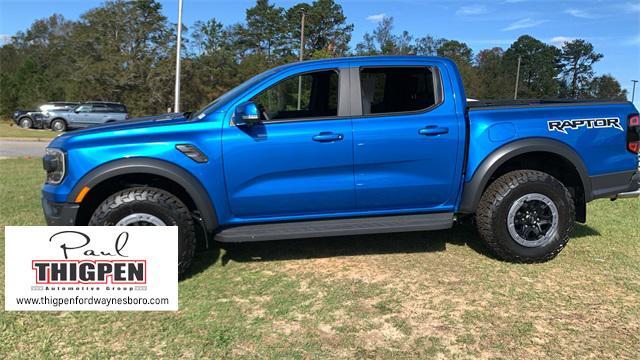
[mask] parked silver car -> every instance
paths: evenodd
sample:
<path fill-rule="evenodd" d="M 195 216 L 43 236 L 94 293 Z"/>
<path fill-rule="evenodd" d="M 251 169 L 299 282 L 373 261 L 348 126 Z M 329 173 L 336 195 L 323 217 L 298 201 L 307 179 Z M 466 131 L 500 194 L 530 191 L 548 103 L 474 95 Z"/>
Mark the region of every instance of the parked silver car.
<path fill-rule="evenodd" d="M 79 105 L 72 110 L 64 111 L 51 111 L 47 112 L 47 117 L 49 121 L 49 127 L 54 131 L 62 132 L 68 129 L 79 128 L 85 128 L 91 126 L 112 122 L 126 120 L 128 117 L 128 112 L 126 106 L 120 103 L 108 102 L 86 102 Z"/>
<path fill-rule="evenodd" d="M 42 104 L 35 110 L 16 110 L 12 116 L 15 123 L 22 128 L 47 128 L 49 124 L 47 120 L 47 111 L 69 111 L 79 105 L 79 103 L 75 102 L 53 101 Z"/>

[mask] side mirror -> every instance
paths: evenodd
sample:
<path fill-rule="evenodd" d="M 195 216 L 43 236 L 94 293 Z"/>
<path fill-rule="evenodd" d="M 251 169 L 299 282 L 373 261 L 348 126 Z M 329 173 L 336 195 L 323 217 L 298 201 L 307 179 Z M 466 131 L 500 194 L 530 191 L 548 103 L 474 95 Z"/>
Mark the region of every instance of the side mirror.
<path fill-rule="evenodd" d="M 252 101 L 248 101 L 238 105 L 235 109 L 234 116 L 233 120 L 236 126 L 250 126 L 260 121 L 260 112 L 256 104 Z"/>

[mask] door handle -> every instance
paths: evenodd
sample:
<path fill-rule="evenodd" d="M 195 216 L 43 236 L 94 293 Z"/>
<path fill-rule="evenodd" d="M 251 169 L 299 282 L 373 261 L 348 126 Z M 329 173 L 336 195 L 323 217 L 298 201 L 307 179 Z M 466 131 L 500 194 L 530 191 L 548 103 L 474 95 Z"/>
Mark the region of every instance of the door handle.
<path fill-rule="evenodd" d="M 449 129 L 445 127 L 440 127 L 435 125 L 431 125 L 426 127 L 419 130 L 419 134 L 421 135 L 428 136 L 433 136 L 437 135 L 446 134 L 449 132 Z"/>
<path fill-rule="evenodd" d="M 322 132 L 312 137 L 313 140 L 319 142 L 330 142 L 343 140 L 344 137 L 343 134 L 339 134 L 330 132 Z"/>

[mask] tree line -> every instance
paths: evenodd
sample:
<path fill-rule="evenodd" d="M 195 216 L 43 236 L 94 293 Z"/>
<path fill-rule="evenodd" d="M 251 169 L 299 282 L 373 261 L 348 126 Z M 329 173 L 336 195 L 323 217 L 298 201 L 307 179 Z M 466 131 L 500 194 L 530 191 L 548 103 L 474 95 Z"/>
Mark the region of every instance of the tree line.
<path fill-rule="evenodd" d="M 596 52 L 592 44 L 580 39 L 567 42 L 558 48 L 527 35 L 521 36 L 507 50 L 497 47 L 475 52 L 464 42 L 427 35 L 417 37 L 405 31 L 394 33 L 394 20 L 390 17 L 383 18 L 371 33 L 366 33 L 353 49 L 349 47 L 354 26 L 348 22 L 341 6 L 333 0 L 315 0 L 310 3 L 299 3 L 288 8 L 279 7 L 266 0 L 257 0 L 254 6 L 246 10 L 244 23 L 225 25 L 214 18 L 194 23 L 190 29 L 183 25 L 183 45 L 181 107 L 187 110 L 195 110 L 252 76 L 277 65 L 298 60 L 299 53 L 301 12 L 305 13 L 304 59 L 312 59 L 359 55 L 395 55 L 404 54 L 445 56 L 454 60 L 460 70 L 468 97 L 482 99 L 501 99 L 513 97 L 518 59 L 521 59 L 518 98 L 586 98 L 625 99 L 627 93 L 611 75 L 594 76 L 593 65 L 604 56 Z M 163 113 L 173 104 L 176 34 L 176 28 L 162 13 L 161 4 L 154 0 L 131 1 L 113 0 L 86 12 L 76 21 L 71 21 L 58 14 L 34 22 L 26 31 L 16 33 L 9 42 L 0 48 L 0 114 L 7 115 L 19 108 L 31 108 L 41 102 L 58 100 L 77 101 L 99 100 L 124 102 L 133 115 Z"/>

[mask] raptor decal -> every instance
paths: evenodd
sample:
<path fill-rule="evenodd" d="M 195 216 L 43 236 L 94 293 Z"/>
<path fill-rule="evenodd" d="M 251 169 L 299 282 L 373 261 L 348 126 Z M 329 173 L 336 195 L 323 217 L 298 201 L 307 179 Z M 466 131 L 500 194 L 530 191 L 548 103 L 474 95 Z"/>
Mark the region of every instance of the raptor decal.
<path fill-rule="evenodd" d="M 587 129 L 600 128 L 615 128 L 621 131 L 625 131 L 624 130 L 621 125 L 619 118 L 594 118 L 590 119 L 584 119 L 562 120 L 552 120 L 547 122 L 549 132 L 550 131 L 557 131 L 568 135 L 567 129 L 573 130 L 577 130 L 582 127 L 586 127 Z"/>

